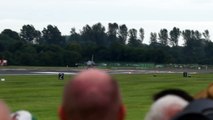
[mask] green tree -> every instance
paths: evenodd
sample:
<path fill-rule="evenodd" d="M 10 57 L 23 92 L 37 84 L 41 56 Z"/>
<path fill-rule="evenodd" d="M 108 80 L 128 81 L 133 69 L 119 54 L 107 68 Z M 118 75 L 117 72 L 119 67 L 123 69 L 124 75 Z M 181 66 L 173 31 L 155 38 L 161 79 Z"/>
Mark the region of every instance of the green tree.
<path fill-rule="evenodd" d="M 0 52 L 4 52 L 6 49 L 6 48 L 3 42 L 1 40 L 0 43 Z"/>
<path fill-rule="evenodd" d="M 189 31 L 188 29 L 184 31 L 182 31 L 182 35 L 184 40 L 184 46 L 187 46 L 188 45 L 188 41 L 192 38 L 192 34 L 190 29 Z"/>
<path fill-rule="evenodd" d="M 179 29 L 179 28 L 174 27 L 173 30 L 170 31 L 170 40 L 169 38 L 170 42 L 170 45 L 174 46 L 178 46 L 178 40 L 180 36 L 181 32 Z"/>
<path fill-rule="evenodd" d="M 118 36 L 121 44 L 125 45 L 126 43 L 127 38 L 128 34 L 128 29 L 126 25 L 124 24 L 120 26 L 119 27 Z"/>
<path fill-rule="evenodd" d="M 112 58 L 110 52 L 111 54 L 111 48 L 110 50 L 111 46 L 109 48 L 107 47 L 100 46 L 95 50 L 97 51 L 95 55 L 95 61 L 104 62 L 110 61 L 111 59 Z"/>
<path fill-rule="evenodd" d="M 151 32 L 150 35 L 150 45 L 158 43 L 157 42 L 157 33 L 153 32 L 155 33 Z"/>
<path fill-rule="evenodd" d="M 116 23 L 109 23 L 108 26 L 108 35 L 111 35 L 116 36 L 118 31 L 118 24 Z"/>
<path fill-rule="evenodd" d="M 202 62 L 204 62 L 201 64 L 213 64 L 213 55 L 212 57 L 213 49 L 213 45 L 212 41 L 208 40 L 206 40 L 206 41 L 205 45 L 206 43 L 205 48 L 205 57 Z"/>
<path fill-rule="evenodd" d="M 21 35 L 21 39 L 29 43 L 36 44 L 38 44 L 40 39 L 41 39 L 41 35 L 40 31 L 36 30 L 33 25 L 24 25 L 21 30 L 20 37 Z"/>
<path fill-rule="evenodd" d="M 117 42 L 118 26 L 118 24 L 116 23 L 109 23 L 108 26 L 108 33 L 107 31 L 108 39 L 108 43 L 111 44 Z"/>
<path fill-rule="evenodd" d="M 159 34 L 158 32 L 159 40 L 161 45 L 166 46 L 168 45 L 168 33 L 167 29 L 162 29 L 161 29 Z"/>
<path fill-rule="evenodd" d="M 18 42 L 21 42 L 20 37 L 19 38 L 18 33 L 9 29 L 5 29 L 5 31 L 4 29 L 0 35 L 0 51 L 4 52 L 2 51 L 6 50 L 9 50 L 10 46 Z"/>
<path fill-rule="evenodd" d="M 118 44 L 112 44 L 109 48 L 110 54 L 111 58 L 110 56 L 110 61 L 117 61 L 115 62 L 123 61 L 123 53 L 124 55 L 123 49 L 125 46 L 121 44 L 117 43 Z"/>
<path fill-rule="evenodd" d="M 86 61 L 91 60 L 92 55 L 96 56 L 96 54 L 98 51 L 97 52 L 98 46 L 94 43 L 90 43 L 86 44 L 82 44 L 82 52 L 81 56 L 83 56 L 83 59 L 81 60 Z M 102 47 L 104 46 L 100 46 L 98 47 Z"/>
<path fill-rule="evenodd" d="M 10 49 L 8 50 L 12 53 L 16 53 L 14 52 L 19 51 L 24 47 L 25 43 L 24 43 L 20 41 L 19 42 L 15 42 L 10 44 L 8 49 Z"/>
<path fill-rule="evenodd" d="M 77 33 L 75 28 L 71 28 L 70 35 L 68 40 L 67 43 L 74 42 L 81 43 L 82 42 L 81 39 L 81 35 Z"/>
<path fill-rule="evenodd" d="M 140 28 L 139 31 L 140 35 L 140 39 L 143 44 L 143 42 L 145 33 L 143 28 Z"/>
<path fill-rule="evenodd" d="M 201 39 L 202 35 L 199 31 L 195 30 L 197 31 L 192 31 L 193 33 L 194 39 L 198 40 Z"/>
<path fill-rule="evenodd" d="M 79 53 L 79 55 L 82 51 L 81 45 L 79 43 L 74 42 L 67 44 L 67 45 L 65 49 L 69 51 L 73 51 Z"/>
<path fill-rule="evenodd" d="M 210 41 L 210 37 L 208 29 L 207 31 L 206 29 L 203 33 L 204 38 L 208 41 Z"/>
<path fill-rule="evenodd" d="M 138 39 L 137 38 L 137 30 L 133 28 L 134 29 L 130 29 L 129 32 L 129 40 L 128 45 L 131 47 L 140 47 L 142 44 L 140 40 Z"/>
<path fill-rule="evenodd" d="M 198 31 L 188 30 L 186 30 L 182 32 L 182 36 L 183 36 L 185 42 L 184 46 L 184 52 L 183 50 L 186 59 L 184 60 L 188 62 L 186 63 L 197 63 L 201 62 L 202 58 L 203 60 L 205 56 L 205 42 L 202 38 L 201 40 L 201 33 Z"/>
<path fill-rule="evenodd" d="M 84 26 L 82 31 L 81 31 L 82 43 L 89 44 L 93 44 L 102 46 L 106 46 L 106 39 L 105 28 L 101 23 L 97 23 L 95 24 L 91 27 L 88 25 Z"/>
<path fill-rule="evenodd" d="M 105 27 L 100 23 L 96 23 L 98 24 L 94 24 L 92 27 L 92 34 L 93 38 L 92 41 L 93 41 L 98 45 L 102 46 L 106 46 L 106 42 Z"/>
<path fill-rule="evenodd" d="M 18 33 L 14 31 L 13 31 L 10 29 L 4 29 L 1 33 L 2 35 L 6 35 L 11 38 L 15 40 L 20 40 L 20 37 Z"/>
<path fill-rule="evenodd" d="M 86 43 L 92 42 L 93 37 L 92 32 L 93 34 L 92 29 L 89 25 L 87 25 L 83 27 L 83 29 L 80 34 L 81 34 L 82 40 L 82 42 L 88 44 Z"/>
<path fill-rule="evenodd" d="M 81 58 L 81 55 L 79 53 L 72 51 L 67 51 L 67 49 L 64 53 L 63 57 L 64 63 L 64 65 L 68 66 L 66 65 L 71 66 L 76 66 L 77 62 L 78 64 Z"/>
<path fill-rule="evenodd" d="M 65 41 L 61 34 L 61 33 L 57 27 L 56 26 L 48 25 L 46 29 L 45 27 L 42 32 L 43 34 L 42 39 L 43 39 L 45 44 L 51 44 L 60 45 L 64 45 Z"/>

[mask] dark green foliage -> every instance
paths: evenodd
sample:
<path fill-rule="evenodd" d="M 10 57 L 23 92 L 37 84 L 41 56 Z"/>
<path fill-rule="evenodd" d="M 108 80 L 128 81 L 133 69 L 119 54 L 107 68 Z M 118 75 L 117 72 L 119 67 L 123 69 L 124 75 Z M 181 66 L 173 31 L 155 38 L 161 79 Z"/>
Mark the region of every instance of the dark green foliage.
<path fill-rule="evenodd" d="M 107 39 L 108 45 L 110 45 L 114 43 L 118 43 L 119 42 L 117 37 L 118 31 L 118 24 L 116 23 L 109 23 L 108 26 L 108 30 L 107 34 L 108 40 Z"/>
<path fill-rule="evenodd" d="M 142 45 L 142 41 L 138 39 L 137 38 L 137 30 L 133 28 L 134 29 L 130 29 L 129 32 L 129 37 L 128 46 L 133 47 L 140 47 Z"/>
<path fill-rule="evenodd" d="M 72 28 L 70 32 L 72 34 L 68 37 L 68 41 L 65 42 L 68 44 L 71 42 L 76 42 L 81 43 L 84 41 L 81 41 L 81 37 L 82 38 L 80 34 L 76 33 L 76 29 L 74 28 Z"/>
<path fill-rule="evenodd" d="M 80 59 L 81 61 L 81 56 L 78 52 L 70 51 L 65 51 L 64 54 L 63 58 L 64 62 L 63 60 L 65 66 L 75 66 L 78 62 L 79 64 Z"/>
<path fill-rule="evenodd" d="M 204 38 L 209 41 L 210 41 L 210 37 L 208 29 L 207 31 L 206 29 L 203 33 Z"/>
<path fill-rule="evenodd" d="M 17 42 L 21 42 L 20 39 L 20 38 L 17 32 L 13 31 L 9 29 L 5 29 L 5 31 L 4 29 L 0 35 L 0 51 L 2 51 L 2 52 L 9 49 L 11 45 L 17 43 Z"/>
<path fill-rule="evenodd" d="M 98 45 L 102 46 L 106 46 L 107 42 L 106 40 L 105 27 L 101 25 L 103 24 L 100 23 L 98 23 L 92 26 L 92 32 L 93 42 L 97 44 Z"/>
<path fill-rule="evenodd" d="M 159 41 L 163 46 L 167 46 L 168 44 L 168 30 L 166 29 L 161 29 L 159 34 L 158 32 L 159 39 Z"/>
<path fill-rule="evenodd" d="M 34 44 L 33 43 L 39 44 L 37 43 L 39 43 L 41 39 L 41 35 L 40 31 L 36 30 L 33 25 L 24 25 L 21 30 L 20 36 L 22 40 L 26 41 L 26 42 Z"/>
<path fill-rule="evenodd" d="M 205 54 L 205 47 L 207 44 L 207 43 L 209 44 L 207 40 L 203 39 L 201 39 L 201 33 L 198 32 L 200 31 L 186 30 L 182 32 L 184 40 L 185 40 L 185 45 L 184 49 L 183 49 L 186 56 L 185 60 L 189 63 L 199 63 L 203 60 L 201 59 L 205 59 L 206 55 Z"/>
<path fill-rule="evenodd" d="M 16 40 L 20 40 L 20 37 L 18 33 L 9 29 L 4 29 L 6 30 L 3 30 L 1 34 L 4 35 L 5 35 L 11 38 L 12 39 Z"/>
<path fill-rule="evenodd" d="M 119 43 L 123 44 L 124 46 L 126 43 L 126 42 L 128 34 L 128 29 L 126 25 L 125 24 L 120 26 L 119 25 L 119 30 L 118 35 Z"/>
<path fill-rule="evenodd" d="M 143 28 L 141 28 L 139 29 L 140 37 L 141 42 L 143 42 L 145 33 Z"/>
<path fill-rule="evenodd" d="M 179 28 L 174 27 L 172 31 L 170 31 L 170 45 L 173 46 L 178 46 L 178 40 L 180 36 L 181 32 L 179 29 Z"/>
<path fill-rule="evenodd" d="M 184 64 L 184 63 L 191 64 L 213 64 L 213 43 L 210 39 L 209 31 L 200 32 L 197 30 L 185 30 L 180 32 L 179 28 L 174 27 L 170 32 L 166 29 L 161 29 L 158 34 L 155 32 L 150 32 L 150 45 L 143 44 L 144 36 L 145 33 L 143 28 L 139 28 L 139 35 L 136 29 L 133 28 L 129 30 L 125 24 L 119 25 L 116 23 L 108 23 L 108 31 L 100 22 L 93 25 L 86 25 L 77 33 L 75 28 L 71 28 L 70 35 L 62 36 L 60 30 L 55 26 L 49 25 L 41 32 L 35 29 L 33 25 L 24 25 L 21 30 L 20 34 L 9 29 L 3 30 L 0 35 L 0 59 L 7 59 L 9 65 L 23 65 L 46 66 L 74 66 L 78 63 L 83 63 L 89 60 L 93 57 L 95 62 L 137 62 L 167 64 L 171 63 Z M 181 35 L 184 40 L 184 46 L 178 46 L 178 42 Z"/>
<path fill-rule="evenodd" d="M 81 41 L 77 43 L 86 44 L 84 45 L 91 44 L 103 46 L 107 46 L 108 44 L 106 38 L 105 27 L 101 25 L 103 24 L 99 23 L 96 24 L 91 27 L 88 25 L 84 26 L 82 31 L 81 32 Z M 71 38 L 72 36 L 74 34 L 71 34 Z"/>
<path fill-rule="evenodd" d="M 43 42 L 46 44 L 51 44 L 60 45 L 64 45 L 65 41 L 61 34 L 61 33 L 57 27 L 56 26 L 48 25 L 46 29 L 45 27 L 42 32 L 43 33 L 42 38 Z"/>
<path fill-rule="evenodd" d="M 152 33 L 151 31 L 150 36 L 150 45 L 158 44 L 157 43 L 157 33 Z"/>

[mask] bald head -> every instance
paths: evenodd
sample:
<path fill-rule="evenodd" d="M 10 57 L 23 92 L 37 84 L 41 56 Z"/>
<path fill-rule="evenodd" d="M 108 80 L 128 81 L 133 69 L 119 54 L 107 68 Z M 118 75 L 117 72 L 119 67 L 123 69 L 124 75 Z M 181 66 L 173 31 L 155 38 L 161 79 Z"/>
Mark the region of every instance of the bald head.
<path fill-rule="evenodd" d="M 96 120 L 94 119 L 104 120 L 106 119 L 115 120 L 117 119 L 117 115 L 119 111 L 119 107 L 121 106 L 121 102 L 119 90 L 118 86 L 116 81 L 115 81 L 105 72 L 100 70 L 94 69 L 88 69 L 78 74 L 74 79 L 69 82 L 65 88 L 63 102 L 62 108 L 63 108 L 66 118 L 70 118 L 81 120 Z"/>
<path fill-rule="evenodd" d="M 10 116 L 10 112 L 9 109 L 6 104 L 2 101 L 0 101 L 0 120 L 11 120 Z"/>

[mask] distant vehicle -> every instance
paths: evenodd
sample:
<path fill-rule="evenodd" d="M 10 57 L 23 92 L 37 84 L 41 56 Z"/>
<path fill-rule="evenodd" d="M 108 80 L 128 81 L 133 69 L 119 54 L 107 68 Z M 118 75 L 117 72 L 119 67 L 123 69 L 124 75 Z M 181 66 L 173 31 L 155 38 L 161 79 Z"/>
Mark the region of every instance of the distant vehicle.
<path fill-rule="evenodd" d="M 6 66 L 7 64 L 7 60 L 3 59 L 1 59 L 0 62 L 0 66 Z"/>

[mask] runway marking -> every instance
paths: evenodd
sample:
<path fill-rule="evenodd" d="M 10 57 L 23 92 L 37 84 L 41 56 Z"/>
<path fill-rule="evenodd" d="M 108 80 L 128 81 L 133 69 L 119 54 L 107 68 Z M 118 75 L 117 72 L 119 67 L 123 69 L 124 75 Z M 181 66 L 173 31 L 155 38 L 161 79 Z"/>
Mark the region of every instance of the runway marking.
<path fill-rule="evenodd" d="M 78 73 L 70 72 L 32 72 L 30 73 L 39 74 L 47 74 L 56 75 L 60 73 L 63 73 L 69 75 L 74 75 Z"/>
<path fill-rule="evenodd" d="M 58 75 L 60 73 L 64 73 L 66 75 L 75 75 L 81 71 L 82 70 L 76 71 L 40 71 L 20 69 L 12 70 L 14 69 L 0 69 L 0 75 Z M 158 74 L 167 73 L 169 74 L 176 73 L 180 74 L 184 72 L 180 71 L 176 71 L 168 70 L 169 71 L 163 70 L 135 70 L 129 69 L 131 70 L 106 70 L 107 73 L 112 74 Z M 191 74 L 196 74 L 199 72 L 192 71 L 187 73 Z"/>

